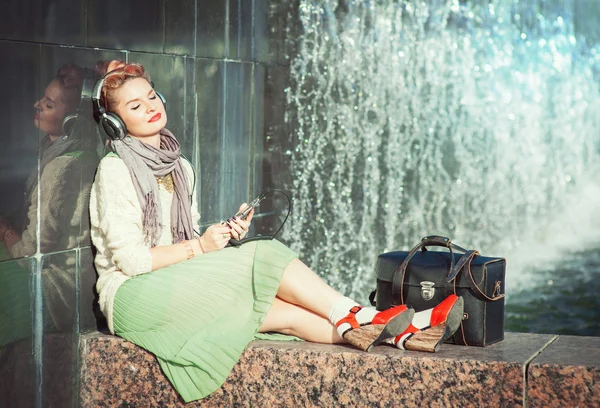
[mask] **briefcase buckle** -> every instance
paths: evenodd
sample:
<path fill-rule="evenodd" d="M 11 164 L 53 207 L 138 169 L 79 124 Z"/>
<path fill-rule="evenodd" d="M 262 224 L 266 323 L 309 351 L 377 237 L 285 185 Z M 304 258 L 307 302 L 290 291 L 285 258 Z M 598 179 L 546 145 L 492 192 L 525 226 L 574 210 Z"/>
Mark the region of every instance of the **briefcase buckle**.
<path fill-rule="evenodd" d="M 421 292 L 421 297 L 426 301 L 431 300 L 434 296 L 435 292 L 435 288 L 434 287 L 435 283 L 430 281 L 424 281 L 420 282 L 421 287 L 422 285 Z"/>

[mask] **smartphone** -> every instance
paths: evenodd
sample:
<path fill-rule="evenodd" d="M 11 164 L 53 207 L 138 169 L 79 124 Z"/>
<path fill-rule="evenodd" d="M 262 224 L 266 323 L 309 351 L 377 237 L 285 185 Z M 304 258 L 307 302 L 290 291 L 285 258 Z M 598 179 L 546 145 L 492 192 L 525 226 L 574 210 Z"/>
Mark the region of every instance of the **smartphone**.
<path fill-rule="evenodd" d="M 237 213 L 236 212 L 235 217 L 245 220 L 249 213 L 253 208 L 256 208 L 265 197 L 265 195 L 261 194 L 249 203 L 248 206 L 243 209 Z"/>

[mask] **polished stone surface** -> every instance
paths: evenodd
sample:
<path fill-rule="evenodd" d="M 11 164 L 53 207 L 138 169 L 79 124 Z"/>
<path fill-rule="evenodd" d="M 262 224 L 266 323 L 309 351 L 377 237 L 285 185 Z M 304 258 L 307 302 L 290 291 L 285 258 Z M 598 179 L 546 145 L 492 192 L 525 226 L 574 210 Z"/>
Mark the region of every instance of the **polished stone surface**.
<path fill-rule="evenodd" d="M 294 39 L 298 38 L 300 27 L 295 23 L 298 0 L 281 0 L 276 2 L 265 0 L 173 0 L 132 0 L 125 2 L 118 0 L 88 0 L 84 1 L 62 0 L 28 0 L 24 2 L 5 2 L 0 18 L 0 40 L 28 41 L 49 44 L 60 44 L 191 56 L 210 58 L 260 62 L 270 64 L 289 64 L 289 55 L 294 55 Z"/>
<path fill-rule="evenodd" d="M 40 77 L 40 54 L 41 46 L 37 44 L 9 42 L 0 41 L 0 54 L 3 58 L 3 75 L 11 80 L 6 81 L 3 90 L 4 97 L 0 99 L 0 119 L 3 124 L 2 148 L 0 152 L 0 215 L 3 221 L 15 227 L 21 232 L 27 224 L 28 211 L 27 196 L 32 190 L 27 188 L 27 180 L 34 174 L 38 173 L 38 160 L 40 135 L 34 120 L 35 111 L 33 105 L 44 91 L 48 83 L 41 84 Z M 34 253 L 28 246 L 13 254 L 9 251 L 0 254 L 0 260 L 20 257 Z"/>
<path fill-rule="evenodd" d="M 207 225 L 228 218 L 236 212 L 242 202 L 248 202 L 252 197 L 251 184 L 254 153 L 254 135 L 252 126 L 253 98 L 253 64 L 228 61 L 219 61 L 196 59 L 196 70 L 197 117 L 199 140 L 199 154 L 198 185 L 205 192 L 199 194 L 202 222 Z"/>
<path fill-rule="evenodd" d="M 78 405 L 75 402 L 78 396 L 73 390 L 77 385 L 78 377 L 76 371 L 78 355 L 76 351 L 77 337 L 74 333 L 54 333 L 45 335 L 43 340 L 42 367 L 42 388 L 41 393 L 42 407 L 74 407 Z"/>
<path fill-rule="evenodd" d="M 24 258 L 16 260 L 11 260 L 0 262 L 0 407 L 26 408 L 35 406 L 36 359 L 39 355 L 34 356 L 33 319 L 32 308 L 35 300 L 30 291 L 30 286 L 39 273 L 40 265 L 35 258 Z M 0 254 L 7 251 L 0 243 Z"/>
<path fill-rule="evenodd" d="M 256 341 L 250 344 L 223 386 L 206 399 L 185 406 L 219 407 L 226 406 L 494 406 L 523 406 L 524 365 L 555 336 L 547 335 L 506 333 L 506 341 L 484 348 L 444 345 L 440 352 L 433 354 L 402 351 L 388 346 L 377 347 L 373 353 L 365 353 L 347 346 L 335 346 L 305 343 L 285 343 L 269 341 Z M 161 371 L 153 355 L 117 337 L 95 334 L 89 334 L 83 337 L 81 344 L 82 361 L 80 402 L 82 407 L 111 406 L 146 406 L 151 405 L 180 406 L 184 405 Z"/>
<path fill-rule="evenodd" d="M 35 408 L 36 400 L 35 384 L 36 380 L 35 373 L 36 368 L 33 353 L 33 339 L 23 339 L 19 341 L 0 348 L 0 407 L 23 408 Z"/>
<path fill-rule="evenodd" d="M 182 55 L 195 55 L 195 46 L 196 22 L 198 12 L 196 8 L 196 0 L 180 0 L 176 1 L 165 1 L 165 20 L 164 43 L 164 53 Z"/>
<path fill-rule="evenodd" d="M 196 1 L 195 11 L 196 15 L 195 34 L 195 56 L 205 58 L 210 58 L 221 59 L 226 57 L 226 30 L 228 30 L 227 6 L 228 0 L 222 0 L 202 1 Z"/>
<path fill-rule="evenodd" d="M 527 407 L 563 407 L 567 406 L 580 407 L 600 407 L 600 338 L 594 337 L 560 336 L 532 361 L 528 368 Z"/>
<path fill-rule="evenodd" d="M 105 318 L 100 309 L 96 287 L 97 276 L 96 271 L 93 265 L 93 252 L 91 247 L 83 248 L 79 251 L 78 269 L 79 287 L 77 305 L 78 309 L 77 313 L 79 326 L 78 329 L 80 333 L 105 329 L 107 328 L 107 323 Z"/>
<path fill-rule="evenodd" d="M 87 1 L 59 0 L 48 1 L 44 0 L 27 0 L 25 1 L 3 1 L 0 13 L 0 39 L 10 39 L 20 41 L 33 41 L 47 43 L 59 43 L 75 45 L 85 45 L 86 33 Z"/>
<path fill-rule="evenodd" d="M 117 0 L 87 0 L 87 46 L 112 49 L 141 51 L 158 53 L 163 52 L 165 24 L 165 2 L 161 0 L 135 0 L 122 2 Z"/>
<path fill-rule="evenodd" d="M 42 345 L 41 351 L 35 347 L 36 338 L 27 338 L 16 341 L 0 349 L 0 407 L 5 408 L 62 407 L 72 407 L 79 406 L 74 402 L 78 395 L 73 391 L 77 384 L 78 379 L 76 373 L 77 362 L 76 341 L 74 334 L 70 333 L 53 333 L 44 335 L 44 338 L 40 340 Z M 38 376 L 43 376 L 43 381 L 40 388 L 37 388 Z M 42 358 L 41 372 L 37 371 L 39 367 L 35 360 Z"/>

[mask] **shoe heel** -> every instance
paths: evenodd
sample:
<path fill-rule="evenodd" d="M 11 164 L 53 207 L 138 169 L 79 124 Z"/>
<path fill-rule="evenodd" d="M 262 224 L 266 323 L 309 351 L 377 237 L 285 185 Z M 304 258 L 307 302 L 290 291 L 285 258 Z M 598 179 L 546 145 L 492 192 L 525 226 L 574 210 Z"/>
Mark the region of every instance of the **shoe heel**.
<path fill-rule="evenodd" d="M 392 338 L 405 331 L 412 321 L 414 314 L 414 309 L 409 309 L 399 314 L 385 324 L 372 324 L 359 327 L 350 331 L 343 336 L 351 344 L 364 351 L 370 352 L 374 346 L 382 343 L 387 339 Z"/>
<path fill-rule="evenodd" d="M 463 318 L 464 308 L 464 299 L 460 296 L 451 309 L 447 317 L 446 322 L 447 326 L 443 341 L 447 339 L 454 334 L 455 331 L 459 328 Z"/>
<path fill-rule="evenodd" d="M 402 333 L 408 328 L 412 321 L 415 313 L 414 309 L 410 308 L 395 317 L 385 325 L 376 338 L 372 342 L 368 347 L 366 351 L 371 351 L 373 347 L 378 345 L 382 343 L 389 338 L 393 338 Z"/>
<path fill-rule="evenodd" d="M 408 339 L 404 345 L 405 349 L 415 351 L 437 352 L 441 346 L 442 343 L 453 335 L 460 325 L 463 316 L 464 306 L 464 301 L 462 297 L 459 297 L 448 313 L 445 321 L 438 325 L 418 332 Z"/>
<path fill-rule="evenodd" d="M 446 323 L 442 323 L 438 325 L 416 333 L 407 340 L 404 344 L 404 349 L 415 351 L 434 352 L 438 351 L 443 341 L 444 334 L 446 330 Z"/>
<path fill-rule="evenodd" d="M 370 351 L 378 338 L 385 329 L 385 325 L 369 325 L 361 327 L 352 330 L 347 333 L 344 337 L 349 343 L 360 349 L 364 351 Z"/>

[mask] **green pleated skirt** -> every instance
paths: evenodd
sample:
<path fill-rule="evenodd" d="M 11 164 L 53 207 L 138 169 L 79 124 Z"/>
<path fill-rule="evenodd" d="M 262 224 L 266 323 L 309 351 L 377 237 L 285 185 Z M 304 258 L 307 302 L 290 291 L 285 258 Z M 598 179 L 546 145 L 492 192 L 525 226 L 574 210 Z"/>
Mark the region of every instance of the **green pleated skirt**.
<path fill-rule="evenodd" d="M 137 276 L 126 281 L 117 291 L 114 302 L 113 322 L 116 334 L 155 354 L 162 369 L 183 399 L 187 402 L 203 398 L 219 388 L 224 382 L 249 342 L 256 338 L 292 340 L 297 338 L 277 334 L 260 336 L 257 332 L 272 304 L 277 292 L 283 271 L 297 255 L 277 240 L 248 242 L 240 247 L 231 247 L 199 256 L 153 272 Z"/>

